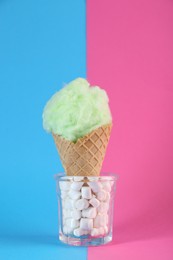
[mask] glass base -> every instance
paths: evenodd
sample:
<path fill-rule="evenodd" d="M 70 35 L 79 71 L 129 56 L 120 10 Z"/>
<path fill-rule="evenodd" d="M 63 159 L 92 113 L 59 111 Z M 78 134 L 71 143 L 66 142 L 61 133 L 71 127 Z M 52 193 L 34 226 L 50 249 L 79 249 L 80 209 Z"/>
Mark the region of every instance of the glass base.
<path fill-rule="evenodd" d="M 98 246 L 106 244 L 112 241 L 112 235 L 108 234 L 107 236 L 97 237 L 96 238 L 89 236 L 84 236 L 77 238 L 79 237 L 71 236 L 67 236 L 62 233 L 60 233 L 59 236 L 60 241 L 66 244 L 74 246 Z"/>

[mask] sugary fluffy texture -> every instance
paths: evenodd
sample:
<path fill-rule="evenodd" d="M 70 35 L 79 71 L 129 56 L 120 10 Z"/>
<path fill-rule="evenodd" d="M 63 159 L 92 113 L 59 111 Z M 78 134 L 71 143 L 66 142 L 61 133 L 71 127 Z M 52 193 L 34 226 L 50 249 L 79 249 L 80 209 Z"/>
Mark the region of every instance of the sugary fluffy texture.
<path fill-rule="evenodd" d="M 109 102 L 107 94 L 104 90 L 97 86 L 90 86 L 87 80 L 81 78 L 77 78 L 68 84 L 63 88 L 59 91 L 55 93 L 47 103 L 44 109 L 43 114 L 43 126 L 46 131 L 49 132 L 60 135 L 66 139 L 71 141 L 76 142 L 78 138 L 82 137 L 98 127 L 111 123 L 112 119 L 111 114 L 108 103 Z"/>

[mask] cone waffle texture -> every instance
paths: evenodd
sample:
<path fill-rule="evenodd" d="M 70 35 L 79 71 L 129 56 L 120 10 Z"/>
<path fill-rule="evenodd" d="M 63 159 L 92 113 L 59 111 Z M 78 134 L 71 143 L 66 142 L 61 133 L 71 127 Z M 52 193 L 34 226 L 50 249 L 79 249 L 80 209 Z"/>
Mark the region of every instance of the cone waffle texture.
<path fill-rule="evenodd" d="M 68 176 L 99 176 L 106 151 L 107 146 L 109 141 L 112 124 L 108 125 L 102 126 L 94 130 L 90 133 L 81 138 L 78 139 L 76 143 L 65 139 L 59 135 L 53 134 L 53 137 L 65 171 Z"/>

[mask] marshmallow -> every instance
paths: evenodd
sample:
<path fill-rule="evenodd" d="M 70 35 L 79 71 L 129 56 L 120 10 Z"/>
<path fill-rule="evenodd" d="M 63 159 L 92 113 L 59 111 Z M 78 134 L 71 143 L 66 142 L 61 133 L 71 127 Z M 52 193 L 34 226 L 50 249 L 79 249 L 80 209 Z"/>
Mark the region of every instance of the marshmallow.
<path fill-rule="evenodd" d="M 79 221 L 72 218 L 68 218 L 67 220 L 66 218 L 66 226 L 71 228 L 74 229 L 78 227 L 79 227 Z"/>
<path fill-rule="evenodd" d="M 105 235 L 106 234 L 108 233 L 108 226 L 104 226 Z"/>
<path fill-rule="evenodd" d="M 94 227 L 99 228 L 105 226 L 106 226 L 107 222 L 107 219 L 106 214 L 100 215 L 99 213 L 94 220 Z"/>
<path fill-rule="evenodd" d="M 75 207 L 77 210 L 81 210 L 86 209 L 89 207 L 89 202 L 85 199 L 80 199 L 75 202 Z"/>
<path fill-rule="evenodd" d="M 71 183 L 67 181 L 60 181 L 59 184 L 61 192 L 63 189 L 63 191 L 67 191 L 70 190 Z"/>
<path fill-rule="evenodd" d="M 68 229 L 67 226 L 64 225 L 63 228 L 63 233 L 66 234 L 68 233 Z"/>
<path fill-rule="evenodd" d="M 64 208 L 62 209 L 63 215 L 63 216 L 66 215 L 66 209 Z"/>
<path fill-rule="evenodd" d="M 61 200 L 62 206 L 64 209 L 65 207 L 66 198 Z"/>
<path fill-rule="evenodd" d="M 82 214 L 80 210 L 76 210 L 76 209 L 71 212 L 71 217 L 77 220 L 79 220 L 80 219 Z"/>
<path fill-rule="evenodd" d="M 67 209 L 63 209 L 63 217 L 66 218 L 70 218 L 71 216 L 71 210 Z"/>
<path fill-rule="evenodd" d="M 106 197 L 104 201 L 108 203 L 110 202 L 110 193 L 108 192 L 106 192 Z"/>
<path fill-rule="evenodd" d="M 95 192 L 96 193 L 100 191 L 101 189 L 101 184 L 99 182 L 95 181 L 93 182 L 88 182 L 89 187 L 90 186 L 94 193 Z"/>
<path fill-rule="evenodd" d="M 102 190 L 100 190 L 97 194 L 97 196 L 98 200 L 103 201 L 105 200 L 107 195 L 106 191 Z"/>
<path fill-rule="evenodd" d="M 92 197 L 92 198 L 89 202 L 92 206 L 96 208 L 100 205 L 100 201 L 98 200 L 94 197 Z"/>
<path fill-rule="evenodd" d="M 80 198 L 81 194 L 79 191 L 71 190 L 70 190 L 68 194 L 70 198 L 75 200 Z"/>
<path fill-rule="evenodd" d="M 67 226 L 67 233 L 69 234 L 73 233 L 74 228 L 70 227 Z"/>
<path fill-rule="evenodd" d="M 91 188 L 89 187 L 82 187 L 81 191 L 82 195 L 83 198 L 87 199 L 91 199 L 92 197 Z"/>
<path fill-rule="evenodd" d="M 94 227 L 91 231 L 91 236 L 98 236 L 99 234 L 99 229 L 95 228 Z"/>
<path fill-rule="evenodd" d="M 103 213 L 107 213 L 107 212 L 109 208 L 109 204 L 105 202 L 101 202 L 99 207 L 98 208 L 98 212 Z"/>
<path fill-rule="evenodd" d="M 78 228 L 73 231 L 74 235 L 78 237 L 83 235 L 83 233 L 81 229 L 79 228 Z"/>
<path fill-rule="evenodd" d="M 74 229 L 70 227 L 69 227 L 66 225 L 64 225 L 63 228 L 63 232 L 64 234 L 68 234 L 72 233 Z"/>
<path fill-rule="evenodd" d="M 68 192 L 66 191 L 61 190 L 61 198 L 64 199 L 68 197 Z"/>
<path fill-rule="evenodd" d="M 62 201 L 63 208 L 65 209 L 69 209 L 69 204 L 70 206 L 69 201 L 69 199 L 66 199 Z"/>
<path fill-rule="evenodd" d="M 95 218 L 97 214 L 97 212 L 95 208 L 91 207 L 88 208 L 82 211 L 82 216 L 88 218 Z"/>
<path fill-rule="evenodd" d="M 73 178 L 75 182 L 81 181 L 85 178 L 82 176 L 74 176 Z"/>
<path fill-rule="evenodd" d="M 108 192 L 112 191 L 111 190 L 111 185 L 109 181 L 103 181 L 102 184 L 103 189 Z"/>
<path fill-rule="evenodd" d="M 109 215 L 107 214 L 105 214 L 106 222 L 107 226 L 109 222 Z"/>
<path fill-rule="evenodd" d="M 75 208 L 75 204 L 76 200 L 74 200 L 67 198 L 63 203 L 64 210 L 65 209 L 74 209 Z"/>
<path fill-rule="evenodd" d="M 114 184 L 115 184 L 113 180 L 112 181 L 111 179 L 110 184 L 112 188 Z"/>
<path fill-rule="evenodd" d="M 81 182 L 77 181 L 79 182 L 74 182 L 71 184 L 71 188 L 72 190 L 79 191 L 81 188 L 83 184 L 83 182 Z"/>
<path fill-rule="evenodd" d="M 99 235 L 104 235 L 105 233 L 105 231 L 103 227 L 100 227 L 99 230 Z"/>
<path fill-rule="evenodd" d="M 83 235 L 87 235 L 90 234 L 90 230 L 83 230 L 82 233 L 83 231 Z"/>
<path fill-rule="evenodd" d="M 74 235 L 79 237 L 80 236 L 89 234 L 89 232 L 80 228 L 78 228 L 73 231 Z"/>
<path fill-rule="evenodd" d="M 86 230 L 92 230 L 93 226 L 93 219 L 85 218 L 81 218 L 80 223 L 80 228 Z"/>

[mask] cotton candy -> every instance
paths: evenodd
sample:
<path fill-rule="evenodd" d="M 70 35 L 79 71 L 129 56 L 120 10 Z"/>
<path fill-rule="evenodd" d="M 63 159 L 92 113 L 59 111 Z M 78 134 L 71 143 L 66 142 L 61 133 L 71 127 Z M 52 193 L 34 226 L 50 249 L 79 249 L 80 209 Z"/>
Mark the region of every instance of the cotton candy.
<path fill-rule="evenodd" d="M 104 90 L 97 86 L 90 87 L 88 81 L 82 78 L 78 78 L 63 87 L 62 89 L 54 94 L 47 103 L 44 109 L 43 114 L 43 126 L 46 131 L 56 134 L 60 135 L 66 139 L 72 141 L 76 142 L 78 138 L 79 138 L 89 133 L 93 130 L 101 126 L 112 123 L 111 113 L 109 107 L 109 102 L 107 94 Z"/>

